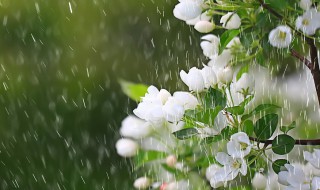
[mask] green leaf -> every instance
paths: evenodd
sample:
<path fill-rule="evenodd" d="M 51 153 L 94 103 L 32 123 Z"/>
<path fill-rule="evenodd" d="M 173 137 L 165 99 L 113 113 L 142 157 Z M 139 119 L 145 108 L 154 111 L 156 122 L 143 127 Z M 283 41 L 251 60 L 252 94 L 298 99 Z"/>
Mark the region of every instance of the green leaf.
<path fill-rule="evenodd" d="M 207 125 L 212 126 L 214 125 L 214 121 L 219 112 L 222 110 L 221 106 L 216 106 L 215 108 L 211 109 L 205 109 L 204 111 L 200 112 L 197 113 L 195 118 L 196 120 L 205 124 L 209 124 Z"/>
<path fill-rule="evenodd" d="M 244 107 L 240 106 L 235 106 L 233 107 L 224 108 L 226 109 L 224 110 L 234 115 L 240 115 L 244 113 Z"/>
<path fill-rule="evenodd" d="M 266 140 L 270 138 L 276 129 L 278 122 L 278 115 L 276 114 L 268 114 L 258 120 L 255 124 L 254 131 L 256 135 L 256 137 L 260 140 Z"/>
<path fill-rule="evenodd" d="M 248 73 L 249 69 L 249 64 L 245 64 L 245 65 L 241 67 L 241 68 L 238 72 L 236 76 L 236 80 L 238 81 L 241 77 L 243 75 L 241 74 Z"/>
<path fill-rule="evenodd" d="M 162 159 L 167 157 L 167 153 L 163 152 L 156 151 L 150 150 L 152 151 L 147 151 L 139 150 L 136 156 L 135 157 L 134 162 L 135 160 L 135 169 L 137 169 L 139 168 L 148 162 L 157 160 L 158 159 Z"/>
<path fill-rule="evenodd" d="M 196 160 L 197 161 L 193 164 L 197 167 L 199 167 L 206 168 L 212 164 L 217 163 L 216 158 L 215 160 L 215 156 L 212 156 L 206 155 L 202 157 Z"/>
<path fill-rule="evenodd" d="M 290 162 L 288 160 L 284 159 L 279 159 L 277 160 L 272 163 L 272 167 L 275 173 L 277 174 L 281 171 L 281 167 L 285 165 L 286 164 L 290 164 Z"/>
<path fill-rule="evenodd" d="M 207 93 L 205 94 L 204 99 L 205 108 L 215 108 L 217 106 L 221 106 L 223 109 L 226 105 L 226 101 L 227 102 L 225 95 L 220 91 L 216 89 L 212 88 L 209 88 Z"/>
<path fill-rule="evenodd" d="M 290 136 L 285 134 L 281 134 L 274 138 L 274 140 L 272 142 L 272 148 L 273 152 L 277 154 L 282 155 L 289 153 L 294 147 L 295 143 L 295 139 L 294 139 Z"/>
<path fill-rule="evenodd" d="M 187 128 L 174 132 L 173 133 L 174 136 L 179 139 L 182 140 L 190 138 L 198 134 L 198 130 L 195 128 Z"/>
<path fill-rule="evenodd" d="M 222 34 L 220 38 L 219 51 L 219 55 L 221 54 L 226 47 L 229 42 L 235 37 L 238 35 L 239 35 L 240 31 L 239 29 L 235 30 L 227 30 Z"/>
<path fill-rule="evenodd" d="M 267 113 L 271 111 L 274 111 L 275 109 L 282 108 L 278 106 L 273 104 L 262 104 L 258 106 L 251 112 L 249 114 L 243 115 L 241 119 L 244 120 L 245 120 L 251 117 L 260 113 Z"/>
<path fill-rule="evenodd" d="M 254 130 L 254 126 L 253 121 L 249 120 L 246 120 L 243 124 L 243 129 L 245 133 L 249 136 L 250 136 L 252 135 Z"/>
<path fill-rule="evenodd" d="M 219 135 L 216 135 L 211 137 L 207 137 L 201 140 L 200 144 L 209 144 L 223 140 L 228 139 L 229 139 L 231 135 L 239 131 L 235 128 L 231 128 L 228 126 L 221 130 L 221 131 Z"/>
<path fill-rule="evenodd" d="M 147 86 L 143 84 L 139 84 L 130 82 L 123 80 L 120 79 L 119 82 L 121 86 L 122 90 L 127 96 L 133 100 L 138 101 L 140 101 L 143 96 L 147 93 L 148 86 Z"/>
<path fill-rule="evenodd" d="M 281 126 L 280 129 L 283 133 L 288 133 L 288 132 L 296 127 L 296 122 L 294 121 L 288 126 Z"/>
<path fill-rule="evenodd" d="M 266 0 L 266 2 L 264 2 L 273 8 L 275 8 L 279 10 L 283 10 L 286 9 L 289 4 L 288 5 L 288 0 Z"/>
<path fill-rule="evenodd" d="M 244 100 L 244 101 L 239 104 L 239 106 L 243 107 L 244 108 L 254 97 L 255 96 L 251 95 L 249 97 Z"/>
<path fill-rule="evenodd" d="M 178 169 L 171 167 L 166 164 L 161 164 L 162 167 L 167 171 L 172 174 L 177 178 L 182 178 L 186 177 L 186 174 L 182 171 Z"/>
<path fill-rule="evenodd" d="M 209 144 L 217 142 L 223 140 L 223 136 L 221 135 L 217 135 L 212 137 L 207 137 L 201 140 L 200 144 Z"/>

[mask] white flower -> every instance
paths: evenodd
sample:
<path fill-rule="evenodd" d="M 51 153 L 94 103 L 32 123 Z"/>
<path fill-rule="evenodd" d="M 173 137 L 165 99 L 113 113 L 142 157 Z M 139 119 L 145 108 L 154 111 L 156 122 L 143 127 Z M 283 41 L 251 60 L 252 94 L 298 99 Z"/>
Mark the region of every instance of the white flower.
<path fill-rule="evenodd" d="M 212 17 L 208 15 L 208 12 L 203 12 L 202 14 L 195 18 L 190 20 L 188 20 L 185 22 L 189 25 L 195 25 L 200 21 L 209 21 Z"/>
<path fill-rule="evenodd" d="M 313 177 L 311 185 L 312 186 L 312 190 L 319 190 L 320 188 L 320 177 Z"/>
<path fill-rule="evenodd" d="M 171 167 L 174 167 L 176 165 L 177 161 L 177 157 L 174 155 L 169 155 L 166 159 L 166 164 Z"/>
<path fill-rule="evenodd" d="M 163 89 L 160 90 L 160 91 L 154 86 L 150 86 L 149 88 L 148 86 L 147 92 L 143 98 L 142 96 L 142 101 L 145 102 L 156 103 L 161 102 L 161 104 L 165 104 L 165 103 L 167 100 L 171 95 L 167 90 Z"/>
<path fill-rule="evenodd" d="M 229 142 L 227 144 L 227 148 L 228 154 L 235 158 L 243 158 L 250 153 L 252 146 L 252 145 L 247 134 L 243 132 L 239 132 L 232 135 Z"/>
<path fill-rule="evenodd" d="M 209 34 L 204 36 L 200 39 L 205 40 L 201 42 L 200 45 L 203 51 L 203 54 L 207 57 L 211 59 L 215 58 L 218 54 L 219 50 L 219 47 L 220 39 L 216 36 L 212 34 Z"/>
<path fill-rule="evenodd" d="M 296 22 L 296 28 L 300 30 L 304 33 L 308 35 L 313 35 L 315 34 L 317 29 L 320 28 L 320 15 L 315 8 L 313 8 L 308 10 L 301 16 L 297 17 Z"/>
<path fill-rule="evenodd" d="M 163 105 L 160 103 L 144 102 L 140 102 L 137 108 L 133 110 L 133 113 L 138 117 L 147 121 L 148 121 L 154 125 L 156 125 L 164 122 L 165 116 L 165 115 L 163 111 Z"/>
<path fill-rule="evenodd" d="M 231 82 L 233 78 L 233 74 L 234 72 L 232 68 L 230 67 L 224 67 L 226 68 L 221 68 L 216 71 L 215 71 L 217 75 L 218 82 L 222 83 L 223 84 L 227 84 Z"/>
<path fill-rule="evenodd" d="M 227 66 L 230 61 L 231 61 L 233 57 L 230 50 L 228 49 L 224 49 L 220 55 L 216 55 L 215 57 L 211 57 L 213 58 L 208 62 L 208 66 L 213 67 L 215 69 L 219 68 L 223 68 Z"/>
<path fill-rule="evenodd" d="M 245 94 L 251 94 L 253 90 L 255 83 L 253 77 L 246 73 L 245 73 L 243 74 L 242 74 L 241 78 L 236 82 L 235 86 L 235 90 L 240 93 Z"/>
<path fill-rule="evenodd" d="M 135 156 L 139 148 L 139 145 L 134 141 L 130 139 L 122 138 L 117 141 L 115 146 L 118 154 L 123 157 L 130 157 Z"/>
<path fill-rule="evenodd" d="M 213 177 L 212 179 L 211 177 L 210 183 L 213 188 L 217 188 L 222 186 L 228 181 L 232 180 L 237 177 L 238 174 L 240 173 L 245 176 L 247 173 L 247 165 L 244 159 L 238 158 L 233 158 L 227 154 L 222 152 L 219 152 L 216 157 L 216 159 L 219 163 L 223 165 L 223 167 L 217 171 Z"/>
<path fill-rule="evenodd" d="M 292 39 L 291 29 L 289 27 L 281 25 L 272 30 L 269 34 L 269 41 L 272 46 L 280 48 L 285 48 L 289 47 L 290 43 L 291 43 Z"/>
<path fill-rule="evenodd" d="M 220 169 L 221 169 L 221 166 L 220 166 L 216 164 L 213 164 L 209 166 L 206 170 L 206 179 L 210 181 L 214 176 L 216 172 Z"/>
<path fill-rule="evenodd" d="M 302 9 L 307 10 L 311 7 L 312 3 L 311 0 L 300 0 L 299 5 Z"/>
<path fill-rule="evenodd" d="M 293 166 L 289 164 L 285 164 L 286 171 L 280 171 L 278 175 L 278 179 L 279 183 L 289 187 L 286 189 L 290 189 L 309 190 L 310 188 L 310 179 L 306 177 L 306 176 L 302 169 L 297 167 L 293 167 Z"/>
<path fill-rule="evenodd" d="M 233 12 L 228 12 L 227 14 L 221 17 L 220 22 L 224 28 L 229 29 L 227 30 L 232 29 L 237 29 L 239 28 L 241 24 L 241 20 L 238 14 L 237 14 Z"/>
<path fill-rule="evenodd" d="M 207 21 L 200 21 L 196 23 L 194 27 L 198 32 L 203 33 L 208 33 L 212 31 L 215 27 L 214 23 Z"/>
<path fill-rule="evenodd" d="M 314 149 L 314 151 L 315 152 L 311 153 L 307 151 L 303 151 L 304 159 L 310 163 L 312 165 L 318 169 L 320 169 L 320 149 Z"/>
<path fill-rule="evenodd" d="M 122 122 L 122 124 L 120 130 L 120 134 L 124 137 L 128 137 L 136 139 L 140 139 L 145 137 L 149 135 L 152 129 L 151 126 L 151 124 L 134 116 L 130 115 L 129 114 Z"/>
<path fill-rule="evenodd" d="M 217 78 L 215 73 L 212 68 L 213 67 L 204 66 L 204 67 L 201 71 L 202 75 L 204 79 L 205 84 L 205 88 L 213 87 L 213 86 L 217 84 Z"/>
<path fill-rule="evenodd" d="M 258 172 L 256 173 L 255 174 L 255 175 L 252 180 L 252 186 L 256 189 L 266 189 L 267 183 L 267 179 L 264 175 L 259 172 Z"/>
<path fill-rule="evenodd" d="M 147 189 L 151 184 L 151 180 L 149 178 L 145 177 L 141 177 L 139 178 L 134 181 L 134 182 L 133 186 L 137 189 Z"/>
<path fill-rule="evenodd" d="M 201 70 L 198 69 L 194 67 L 192 67 L 187 74 L 183 69 L 180 73 L 180 76 L 183 82 L 188 86 L 190 91 L 192 91 L 199 92 L 204 90 L 205 86 L 205 82 L 202 75 Z"/>
<path fill-rule="evenodd" d="M 176 5 L 173 11 L 174 16 L 179 19 L 185 21 L 186 21 L 197 18 L 202 12 L 202 4 L 198 2 L 189 0 L 188 1 L 184 0 L 186 1 L 181 1 L 180 3 Z"/>
<path fill-rule="evenodd" d="M 167 101 L 163 107 L 163 112 L 166 120 L 170 122 L 177 122 L 181 120 L 184 114 L 184 109 L 181 105 L 177 104 L 176 99 L 173 97 L 169 97 L 168 101 Z"/>
<path fill-rule="evenodd" d="M 190 93 L 188 92 L 178 91 L 174 93 L 173 96 L 175 99 L 176 100 L 176 104 L 180 105 L 186 110 L 192 109 L 190 110 L 192 110 L 196 108 L 199 104 L 198 99 Z"/>

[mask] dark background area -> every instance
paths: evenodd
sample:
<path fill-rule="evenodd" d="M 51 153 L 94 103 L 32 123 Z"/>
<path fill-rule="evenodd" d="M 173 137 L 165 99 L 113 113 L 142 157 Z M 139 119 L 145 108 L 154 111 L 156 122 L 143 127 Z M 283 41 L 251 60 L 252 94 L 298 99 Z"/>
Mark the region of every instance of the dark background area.
<path fill-rule="evenodd" d="M 15 1 L 7 0 L 0 0 L 0 145 L 0 189 L 106 189 L 131 189 L 135 174 L 131 171 L 130 160 L 119 157 L 115 152 L 114 144 L 119 137 L 118 131 L 122 120 L 137 105 L 123 94 L 118 83 L 119 78 L 134 82 L 139 82 L 167 88 L 172 92 L 176 87 L 179 71 L 193 65 L 200 65 L 199 55 L 202 51 L 199 47 L 200 35 L 193 32 L 190 27 L 173 17 L 172 11 L 176 1 L 167 1 L 139 0 L 135 1 L 121 0 L 68 1 L 26 0 Z"/>

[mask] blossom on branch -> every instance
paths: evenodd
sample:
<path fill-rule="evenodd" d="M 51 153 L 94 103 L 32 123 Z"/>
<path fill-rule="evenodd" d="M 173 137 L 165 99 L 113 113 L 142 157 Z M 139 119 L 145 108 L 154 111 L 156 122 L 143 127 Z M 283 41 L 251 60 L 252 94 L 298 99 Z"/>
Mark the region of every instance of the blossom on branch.
<path fill-rule="evenodd" d="M 272 46 L 279 48 L 287 48 L 291 44 L 292 38 L 291 29 L 287 26 L 285 26 L 281 25 L 272 30 L 269 34 L 269 41 Z"/>

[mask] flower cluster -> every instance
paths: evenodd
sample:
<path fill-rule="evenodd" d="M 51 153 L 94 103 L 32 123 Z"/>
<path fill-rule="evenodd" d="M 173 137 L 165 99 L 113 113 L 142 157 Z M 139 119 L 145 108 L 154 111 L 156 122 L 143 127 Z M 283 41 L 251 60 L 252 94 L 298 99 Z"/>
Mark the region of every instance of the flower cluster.
<path fill-rule="evenodd" d="M 212 14 L 211 14 L 207 11 L 206 10 L 210 7 L 202 0 L 180 0 L 180 3 L 176 5 L 173 11 L 175 17 L 186 22 L 189 25 L 194 25 L 194 27 L 198 32 L 203 33 L 208 33 L 212 31 L 217 27 L 212 19 Z M 234 12 L 229 12 L 227 13 L 221 17 L 220 22 L 221 23 L 223 28 L 228 29 L 235 29 L 239 28 L 241 24 L 241 20 L 238 14 Z M 221 4 L 223 4 L 222 1 L 217 1 Z"/>
<path fill-rule="evenodd" d="M 148 87 L 133 113 L 123 120 L 120 130 L 121 139 L 116 142 L 116 149 L 119 155 L 125 157 L 137 156 L 136 167 L 142 167 L 149 170 L 145 175 L 137 179 L 133 185 L 136 189 L 158 189 L 162 190 L 185 189 L 192 189 L 199 186 L 207 188 L 206 183 L 199 183 L 202 176 L 206 177 L 212 188 L 227 188 L 231 181 L 241 180 L 240 176 L 248 176 L 253 187 L 257 189 L 272 189 L 284 186 L 287 189 L 320 189 L 320 173 L 313 172 L 307 173 L 302 169 L 285 159 L 271 160 L 266 153 L 271 149 L 274 154 L 284 155 L 293 150 L 296 142 L 287 132 L 295 128 L 295 121 L 287 126 L 278 127 L 279 119 L 279 106 L 269 103 L 256 105 L 255 98 L 257 94 L 261 96 L 265 92 L 255 92 L 255 81 L 251 72 L 252 65 L 264 59 L 264 46 L 266 44 L 279 48 L 287 48 L 295 39 L 294 34 L 298 33 L 305 37 L 315 35 L 320 26 L 320 16 L 314 3 L 310 0 L 301 0 L 298 5 L 303 9 L 304 13 L 296 19 L 295 27 L 282 15 L 272 10 L 272 6 L 250 0 L 236 1 L 179 0 L 173 11 L 174 16 L 190 25 L 194 25 L 195 30 L 201 33 L 209 33 L 215 29 L 224 32 L 216 34 L 207 34 L 201 37 L 200 47 L 208 62 L 200 67 L 192 67 L 188 71 L 180 70 L 180 79 L 190 91 L 177 91 L 172 94 L 165 89 L 159 89 L 154 86 Z M 268 30 L 275 28 L 269 32 L 261 34 L 253 33 L 245 33 L 248 29 L 260 27 L 270 18 L 262 9 L 267 9 L 277 17 L 282 19 L 282 26 L 269 23 Z M 320 169 L 320 150 L 315 149 L 313 153 L 305 151 L 303 156 L 315 170 Z M 274 182 L 278 174 L 278 183 Z M 152 171 L 157 170 L 156 176 Z M 271 167 L 274 172 L 268 171 Z M 219 19 L 220 23 L 214 23 Z"/>

